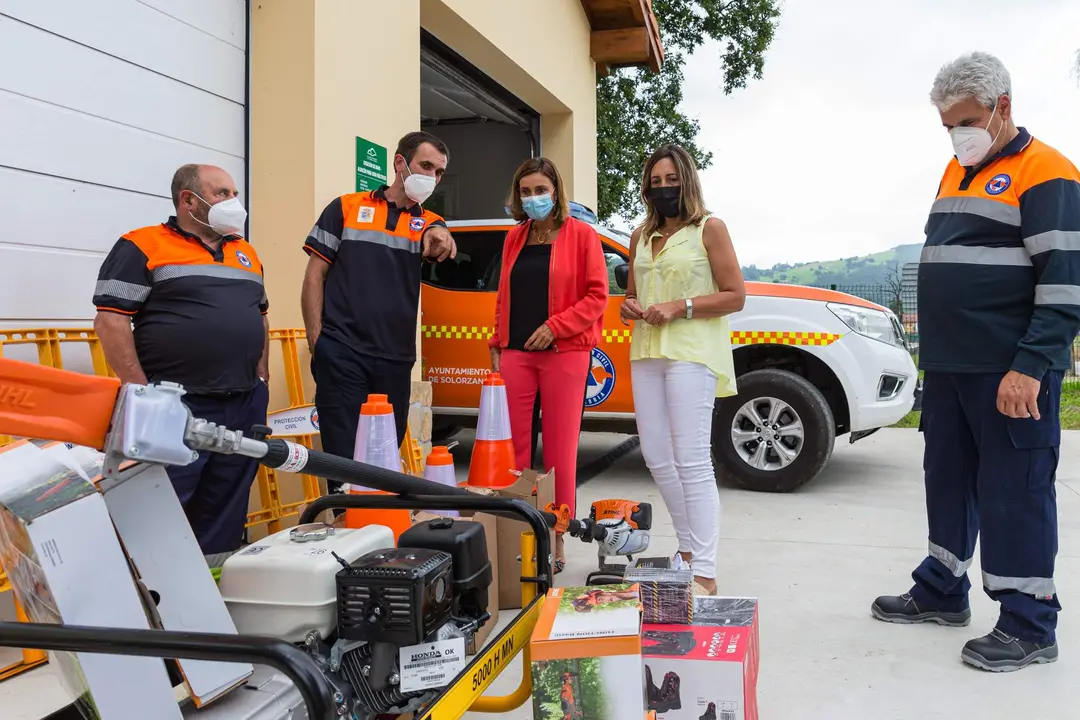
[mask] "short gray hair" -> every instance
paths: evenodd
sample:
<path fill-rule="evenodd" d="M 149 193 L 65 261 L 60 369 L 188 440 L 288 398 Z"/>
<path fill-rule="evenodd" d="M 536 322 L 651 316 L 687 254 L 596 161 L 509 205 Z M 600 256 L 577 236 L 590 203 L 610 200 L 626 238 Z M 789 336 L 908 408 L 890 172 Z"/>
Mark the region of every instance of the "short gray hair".
<path fill-rule="evenodd" d="M 200 172 L 201 166 L 197 164 L 187 164 L 179 168 L 174 174 L 171 185 L 171 192 L 174 208 L 178 208 L 179 204 L 180 195 L 182 191 L 187 190 L 197 194 L 201 193 L 202 189 L 200 178 Z"/>
<path fill-rule="evenodd" d="M 964 55 L 945 65 L 940 69 L 934 81 L 930 96 L 931 102 L 942 112 L 947 110 L 957 103 L 973 97 L 986 108 L 994 108 L 1001 96 L 1011 96 L 1011 77 L 1004 65 L 998 58 L 990 54 L 981 52 L 973 52 Z"/>

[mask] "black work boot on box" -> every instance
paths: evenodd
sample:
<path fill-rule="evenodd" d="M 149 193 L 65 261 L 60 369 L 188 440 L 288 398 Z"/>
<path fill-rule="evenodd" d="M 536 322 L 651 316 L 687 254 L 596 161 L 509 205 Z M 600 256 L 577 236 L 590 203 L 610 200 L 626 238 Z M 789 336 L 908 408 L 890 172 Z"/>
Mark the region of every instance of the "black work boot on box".
<path fill-rule="evenodd" d="M 673 672 L 668 672 L 665 676 L 663 683 L 660 687 L 656 701 L 650 708 L 654 710 L 659 714 L 681 709 L 680 686 L 680 680 L 678 675 Z"/>
<path fill-rule="evenodd" d="M 716 709 L 715 703 L 710 702 L 707 707 L 706 712 L 701 716 L 700 716 L 699 720 L 717 720 Z"/>
<path fill-rule="evenodd" d="M 969 641 L 964 647 L 961 657 L 964 663 L 980 669 L 992 672 L 1007 672 L 1019 670 L 1032 664 L 1042 664 L 1055 662 L 1059 655 L 1057 644 L 1042 644 L 1020 640 L 995 628 L 991 633 L 983 637 Z"/>
<path fill-rule="evenodd" d="M 956 627 L 964 627 L 970 623 L 971 614 L 969 607 L 959 612 L 945 612 L 937 610 L 920 608 L 909 593 L 897 596 L 883 596 L 876 599 L 871 607 L 873 617 L 884 622 L 900 624 L 935 623 L 945 626 Z"/>

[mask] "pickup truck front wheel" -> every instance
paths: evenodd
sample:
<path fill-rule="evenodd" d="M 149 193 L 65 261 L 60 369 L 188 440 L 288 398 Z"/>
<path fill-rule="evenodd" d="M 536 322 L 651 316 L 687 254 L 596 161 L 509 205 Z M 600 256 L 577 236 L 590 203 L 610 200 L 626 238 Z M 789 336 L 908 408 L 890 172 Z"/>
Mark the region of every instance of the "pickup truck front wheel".
<path fill-rule="evenodd" d="M 713 416 L 712 443 L 719 478 L 745 489 L 766 492 L 791 492 L 816 477 L 831 456 L 835 440 L 835 423 L 830 407 L 821 392 L 802 376 L 784 370 L 768 369 L 748 373 L 738 378 L 739 395 L 717 400 Z"/>

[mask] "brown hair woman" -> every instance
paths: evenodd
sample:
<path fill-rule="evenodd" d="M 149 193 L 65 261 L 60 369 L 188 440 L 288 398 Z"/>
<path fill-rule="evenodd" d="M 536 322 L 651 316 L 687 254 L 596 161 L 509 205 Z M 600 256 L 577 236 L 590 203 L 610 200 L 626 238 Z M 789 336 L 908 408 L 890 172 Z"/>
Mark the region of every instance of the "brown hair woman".
<path fill-rule="evenodd" d="M 533 412 L 536 395 L 540 394 L 544 458 L 546 467 L 555 469 L 555 504 L 568 506 L 575 513 L 577 452 L 587 375 L 591 367 L 591 352 L 601 337 L 603 318 L 608 298 L 608 274 L 600 239 L 593 227 L 570 216 L 562 179 L 555 165 L 546 158 L 531 158 L 516 170 L 511 188 L 510 208 L 518 224 L 506 235 L 496 305 L 495 331 L 490 343 L 492 370 L 501 373 L 506 383 L 513 441 L 518 469 L 530 467 Z M 556 543 L 555 570 L 560 573 L 565 563 L 561 534 Z"/>

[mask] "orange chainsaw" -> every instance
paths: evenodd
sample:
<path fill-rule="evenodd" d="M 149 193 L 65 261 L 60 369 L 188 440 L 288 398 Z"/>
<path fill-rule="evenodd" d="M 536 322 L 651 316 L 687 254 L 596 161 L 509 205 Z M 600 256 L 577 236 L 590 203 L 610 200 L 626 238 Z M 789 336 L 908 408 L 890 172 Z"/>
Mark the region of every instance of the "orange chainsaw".
<path fill-rule="evenodd" d="M 648 549 L 652 519 L 651 504 L 619 499 L 607 499 L 594 502 L 591 507 L 589 519 L 579 520 L 571 518 L 568 506 L 549 504 L 545 510 L 555 530 L 580 539 L 585 542 L 597 541 L 599 569 L 588 576 L 587 585 L 617 584 L 623 582 L 627 565 L 606 563 L 604 559 L 616 556 L 626 556 L 631 562 L 634 555 Z"/>

